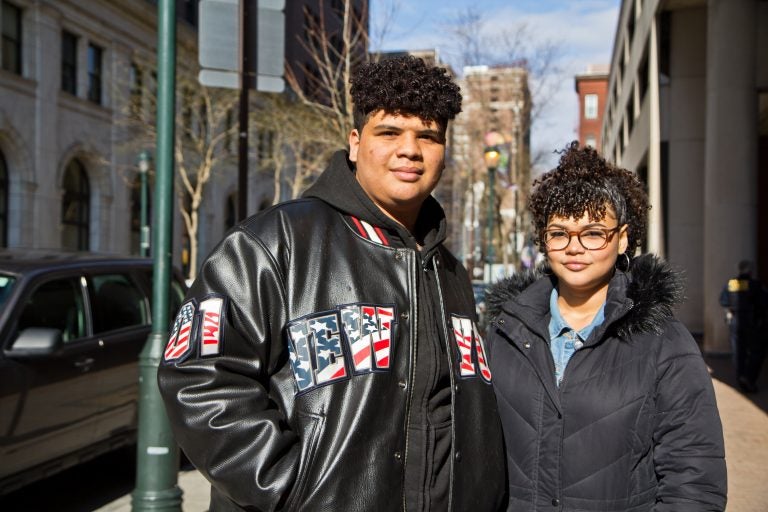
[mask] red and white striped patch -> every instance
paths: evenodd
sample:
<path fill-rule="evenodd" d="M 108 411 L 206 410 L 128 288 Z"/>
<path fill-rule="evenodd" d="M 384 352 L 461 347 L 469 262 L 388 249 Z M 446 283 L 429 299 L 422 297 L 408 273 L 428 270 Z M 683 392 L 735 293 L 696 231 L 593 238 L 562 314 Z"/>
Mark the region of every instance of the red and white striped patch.
<path fill-rule="evenodd" d="M 351 218 L 361 236 L 381 245 L 389 246 L 389 243 L 382 229 L 378 227 L 373 226 L 369 223 L 365 221 L 352 216 Z"/>
<path fill-rule="evenodd" d="M 182 305 L 174 323 L 173 328 L 164 352 L 164 361 L 170 361 L 175 360 L 180 358 L 188 353 L 191 347 L 190 341 L 195 313 L 195 307 L 194 302 L 190 301 Z"/>
<path fill-rule="evenodd" d="M 223 298 L 219 297 L 212 297 L 201 302 L 199 309 L 202 315 L 201 339 L 200 356 L 218 355 L 220 353 L 221 337 L 221 326 L 223 310 Z"/>

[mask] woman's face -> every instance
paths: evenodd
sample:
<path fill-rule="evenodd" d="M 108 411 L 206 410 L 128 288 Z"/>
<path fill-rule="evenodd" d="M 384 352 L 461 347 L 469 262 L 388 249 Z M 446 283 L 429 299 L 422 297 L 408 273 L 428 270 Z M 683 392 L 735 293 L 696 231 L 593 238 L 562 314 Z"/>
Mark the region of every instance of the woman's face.
<path fill-rule="evenodd" d="M 581 218 L 566 218 L 554 215 L 550 217 L 545 232 L 545 240 L 550 239 L 546 251 L 551 269 L 558 279 L 560 293 L 574 293 L 580 295 L 591 295 L 607 289 L 607 285 L 612 276 L 617 257 L 626 250 L 628 244 L 627 225 L 619 226 L 613 207 L 607 206 L 605 218 L 601 219 L 590 219 L 587 211 Z M 590 249 L 585 248 L 579 240 L 576 232 L 580 233 L 581 239 Z M 606 238 L 604 247 L 595 249 L 604 243 L 602 238 Z"/>

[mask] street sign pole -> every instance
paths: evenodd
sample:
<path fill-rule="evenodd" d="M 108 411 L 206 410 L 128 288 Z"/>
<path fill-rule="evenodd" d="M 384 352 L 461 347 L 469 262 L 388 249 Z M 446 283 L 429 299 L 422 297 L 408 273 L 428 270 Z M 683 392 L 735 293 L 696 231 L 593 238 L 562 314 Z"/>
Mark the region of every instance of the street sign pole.
<path fill-rule="evenodd" d="M 154 261 L 152 307 L 152 330 L 139 357 L 139 430 L 138 434 L 136 486 L 132 496 L 132 508 L 133 512 L 154 511 L 181 512 L 182 492 L 177 485 L 179 462 L 179 454 L 157 386 L 157 370 L 168 334 L 169 293 L 171 278 L 171 248 L 173 195 L 175 98 L 176 30 L 175 0 L 158 0 L 158 70 L 156 179 L 152 253 Z"/>

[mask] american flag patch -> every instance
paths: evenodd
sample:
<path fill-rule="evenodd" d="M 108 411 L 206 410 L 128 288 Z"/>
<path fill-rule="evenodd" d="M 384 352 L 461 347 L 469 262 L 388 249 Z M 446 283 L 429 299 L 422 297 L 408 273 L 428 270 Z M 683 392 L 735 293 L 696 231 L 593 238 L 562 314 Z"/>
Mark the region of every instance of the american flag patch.
<path fill-rule="evenodd" d="M 189 301 L 183 305 L 177 315 L 167 344 L 164 353 L 164 361 L 170 361 L 175 360 L 180 358 L 189 352 L 191 345 L 190 341 L 195 313 L 195 306 L 193 301 Z"/>
<path fill-rule="evenodd" d="M 479 368 L 479 374 L 483 380 L 490 383 L 492 375 L 486 359 L 486 352 L 484 342 L 478 331 L 478 330 L 472 319 L 451 314 L 451 319 L 455 342 L 457 346 L 459 354 L 459 375 L 462 377 L 477 377 Z"/>
<path fill-rule="evenodd" d="M 224 299 L 218 296 L 213 296 L 201 302 L 199 309 L 201 313 L 202 326 L 200 330 L 200 355 L 204 356 L 219 355 L 221 346 L 221 329 Z"/>

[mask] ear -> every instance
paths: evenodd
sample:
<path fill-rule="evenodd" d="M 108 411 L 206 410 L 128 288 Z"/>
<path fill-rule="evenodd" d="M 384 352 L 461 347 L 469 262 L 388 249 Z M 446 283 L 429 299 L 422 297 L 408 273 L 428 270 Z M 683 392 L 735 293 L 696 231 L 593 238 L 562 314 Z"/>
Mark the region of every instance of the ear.
<path fill-rule="evenodd" d="M 360 141 L 360 135 L 357 129 L 353 129 L 350 133 L 348 138 L 349 146 L 349 157 L 350 161 L 357 163 L 357 159 Z"/>
<path fill-rule="evenodd" d="M 619 234 L 620 238 L 619 239 L 619 244 L 618 253 L 620 254 L 625 253 L 628 247 L 629 242 L 628 241 L 628 225 L 626 224 L 621 227 Z"/>

